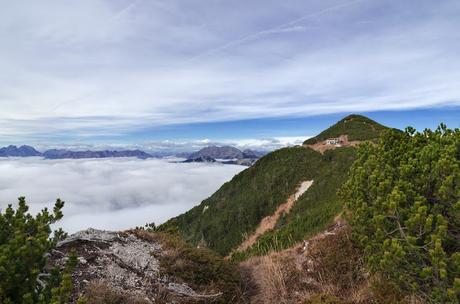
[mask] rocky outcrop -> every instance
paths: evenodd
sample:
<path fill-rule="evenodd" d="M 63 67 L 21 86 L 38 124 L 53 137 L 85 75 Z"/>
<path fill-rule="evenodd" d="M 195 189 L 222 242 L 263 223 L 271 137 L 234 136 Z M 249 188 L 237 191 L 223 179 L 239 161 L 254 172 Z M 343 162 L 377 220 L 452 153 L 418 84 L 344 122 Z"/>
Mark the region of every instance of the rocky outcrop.
<path fill-rule="evenodd" d="M 96 284 L 102 285 L 117 293 L 136 297 L 147 303 L 187 303 L 196 299 L 213 301 L 221 296 L 221 292 L 210 294 L 202 294 L 194 290 L 186 283 L 174 277 L 162 275 L 160 261 L 157 257 L 168 253 L 163 248 L 162 243 L 138 237 L 133 231 L 121 232 L 112 232 L 93 229 L 89 229 L 74 234 L 57 244 L 56 249 L 50 253 L 48 269 L 55 266 L 63 267 L 72 251 L 77 254 L 78 264 L 72 275 L 74 289 L 72 299 L 72 304 L 80 297 L 86 295 L 89 286 Z"/>

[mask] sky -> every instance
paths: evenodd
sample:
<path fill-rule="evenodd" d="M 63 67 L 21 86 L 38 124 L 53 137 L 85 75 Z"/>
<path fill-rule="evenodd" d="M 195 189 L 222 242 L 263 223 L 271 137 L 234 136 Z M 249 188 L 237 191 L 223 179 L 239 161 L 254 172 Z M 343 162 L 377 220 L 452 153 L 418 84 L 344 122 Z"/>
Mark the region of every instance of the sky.
<path fill-rule="evenodd" d="M 0 1 L 0 144 L 34 144 L 44 147 L 63 145 L 138 145 L 152 149 L 165 149 L 170 146 L 188 148 L 216 142 L 269 149 L 298 142 L 315 134 L 348 113 L 363 113 L 389 126 L 403 128 L 409 124 L 421 129 L 445 122 L 452 127 L 459 127 L 460 107 L 460 17 L 460 0 L 431 1 L 367 0 L 230 1 L 212 0 L 84 0 L 76 1 L 48 0 L 36 1 Z"/>
<path fill-rule="evenodd" d="M 16 204 L 18 196 L 24 196 L 33 214 L 46 207 L 51 211 L 56 199 L 60 198 L 65 201 L 64 216 L 56 225 L 71 233 L 90 227 L 98 229 L 113 230 L 123 230 L 154 222 L 159 225 L 166 220 L 190 209 L 217 190 L 220 186 L 246 167 L 233 165 L 195 163 L 191 164 L 173 163 L 158 159 L 140 160 L 132 158 L 67 160 L 47 160 L 33 157 L 20 159 L 8 158 L 0 158 L 0 210 L 4 210 L 8 204 Z"/>

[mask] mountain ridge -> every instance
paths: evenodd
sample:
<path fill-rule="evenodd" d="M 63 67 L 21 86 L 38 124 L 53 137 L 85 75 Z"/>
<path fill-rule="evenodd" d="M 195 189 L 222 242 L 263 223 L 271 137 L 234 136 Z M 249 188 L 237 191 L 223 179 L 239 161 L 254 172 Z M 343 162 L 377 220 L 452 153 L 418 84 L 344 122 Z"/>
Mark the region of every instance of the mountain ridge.
<path fill-rule="evenodd" d="M 237 260 L 249 255 L 259 254 L 272 247 L 286 248 L 304 237 L 318 232 L 332 222 L 341 209 L 336 192 L 346 179 L 348 169 L 357 158 L 355 146 L 337 146 L 321 153 L 305 145 L 276 150 L 259 159 L 253 166 L 241 172 L 197 206 L 183 214 L 171 219 L 159 227 L 163 231 L 177 231 L 188 242 L 195 245 L 203 244 L 225 256 L 229 254 L 254 232 L 263 218 L 270 215 L 293 194 L 302 181 L 309 180 L 315 181 L 308 191 L 299 197 L 289 214 L 282 215 L 273 229 L 260 236 L 255 245 L 244 252 L 235 254 Z M 375 141 L 383 131 L 389 129 L 361 115 L 349 115 L 307 142 L 314 142 L 336 136 L 347 135 L 355 140 L 359 139 Z"/>
<path fill-rule="evenodd" d="M 263 152 L 247 149 L 242 151 L 236 147 L 230 146 L 221 146 L 211 145 L 213 146 L 208 146 L 201 149 L 200 150 L 190 154 L 187 159 L 197 159 L 201 157 L 217 159 L 226 159 L 224 160 L 241 159 L 260 158 L 264 154 Z"/>
<path fill-rule="evenodd" d="M 47 159 L 75 159 L 98 158 L 121 157 L 135 157 L 141 159 L 153 158 L 154 157 L 150 154 L 140 150 L 131 150 L 113 151 L 109 150 L 95 151 L 72 151 L 66 150 L 52 149 L 46 151 L 42 153 L 42 156 Z"/>
<path fill-rule="evenodd" d="M 38 151 L 34 147 L 26 145 L 22 145 L 18 147 L 14 145 L 0 148 L 0 157 L 43 157 L 46 159 L 76 159 L 99 158 L 122 157 L 135 157 L 140 159 L 157 158 L 161 158 L 165 156 L 171 156 L 171 154 L 164 154 L 156 152 L 150 153 L 138 149 L 132 150 L 92 150 L 76 151 L 65 149 L 49 149 L 42 152 Z M 190 153 L 178 153 L 176 157 L 183 157 L 187 159 L 185 162 L 216 162 L 217 159 L 222 159 L 221 163 L 228 164 L 233 164 L 252 165 L 254 161 L 264 154 L 264 152 L 256 151 L 247 149 L 243 151 L 231 146 L 208 146 L 198 151 Z"/>
<path fill-rule="evenodd" d="M 9 145 L 9 146 L 1 148 L 0 149 L 0 157 L 6 157 L 10 156 L 15 157 L 23 157 L 36 156 L 40 156 L 43 154 L 34 148 L 30 146 L 26 145 L 22 145 L 18 147 L 14 145 Z"/>

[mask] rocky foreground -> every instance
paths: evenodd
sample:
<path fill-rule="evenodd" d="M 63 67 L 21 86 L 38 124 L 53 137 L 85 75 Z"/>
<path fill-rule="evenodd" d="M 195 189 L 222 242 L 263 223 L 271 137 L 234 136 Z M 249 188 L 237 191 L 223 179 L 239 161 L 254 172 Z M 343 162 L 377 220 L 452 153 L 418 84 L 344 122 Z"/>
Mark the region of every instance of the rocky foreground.
<path fill-rule="evenodd" d="M 120 298 L 120 303 L 228 303 L 228 292 L 239 294 L 227 286 L 223 287 L 229 280 L 219 281 L 220 272 L 227 272 L 231 270 L 227 265 L 216 263 L 217 259 L 209 252 L 192 248 L 178 241 L 172 241 L 165 236 L 141 230 L 136 230 L 124 232 L 111 232 L 92 229 L 88 229 L 77 233 L 58 243 L 56 249 L 52 251 L 49 261 L 49 268 L 56 266 L 63 267 L 71 254 L 76 254 L 78 258 L 78 264 L 72 275 L 73 287 L 72 302 L 76 302 L 80 297 L 90 298 L 91 302 L 97 303 L 97 298 Z M 209 281 L 202 278 L 209 275 Z M 199 270 L 207 272 L 200 274 Z"/>

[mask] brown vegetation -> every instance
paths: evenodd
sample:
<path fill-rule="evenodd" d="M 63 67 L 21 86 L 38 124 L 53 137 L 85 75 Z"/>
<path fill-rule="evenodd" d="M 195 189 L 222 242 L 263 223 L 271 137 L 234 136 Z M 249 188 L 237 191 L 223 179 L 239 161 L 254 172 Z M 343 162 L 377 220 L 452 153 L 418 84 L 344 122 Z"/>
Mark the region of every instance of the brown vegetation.
<path fill-rule="evenodd" d="M 251 303 L 260 304 L 320 303 L 369 303 L 371 295 L 360 252 L 350 238 L 350 228 L 339 218 L 336 223 L 323 232 L 303 243 L 281 252 L 274 252 L 266 256 L 251 258 L 241 264 L 242 273 L 256 281 L 251 299 Z"/>
<path fill-rule="evenodd" d="M 148 304 L 148 301 L 139 296 L 135 296 L 126 294 L 112 289 L 107 285 L 101 282 L 95 282 L 90 284 L 86 290 L 85 296 L 79 300 L 84 303 L 91 304 Z M 85 302 L 83 302 L 84 298 Z"/>

